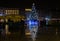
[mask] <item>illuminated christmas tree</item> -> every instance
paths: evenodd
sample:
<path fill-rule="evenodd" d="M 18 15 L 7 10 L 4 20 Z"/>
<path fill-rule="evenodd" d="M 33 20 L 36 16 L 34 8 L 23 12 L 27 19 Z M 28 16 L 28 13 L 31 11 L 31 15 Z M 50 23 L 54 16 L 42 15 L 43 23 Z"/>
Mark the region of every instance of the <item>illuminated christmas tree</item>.
<path fill-rule="evenodd" d="M 32 10 L 29 15 L 30 20 L 34 20 L 32 19 L 37 20 L 38 18 L 38 13 L 37 13 L 35 8 L 35 4 L 33 2 Z"/>
<path fill-rule="evenodd" d="M 29 29 L 30 31 L 32 40 L 35 41 L 36 36 L 38 28 L 38 13 L 37 13 L 35 8 L 35 4 L 33 2 L 32 10 L 28 15 L 27 17 Z"/>

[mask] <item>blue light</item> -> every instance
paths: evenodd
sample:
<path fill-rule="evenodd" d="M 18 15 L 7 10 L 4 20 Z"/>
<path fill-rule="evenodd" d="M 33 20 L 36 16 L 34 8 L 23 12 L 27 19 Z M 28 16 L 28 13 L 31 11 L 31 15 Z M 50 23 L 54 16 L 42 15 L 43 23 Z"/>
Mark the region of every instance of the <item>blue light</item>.
<path fill-rule="evenodd" d="M 38 24 L 38 21 L 36 20 L 30 20 L 26 23 L 28 23 L 29 29 L 30 30 L 35 27 L 37 28 Z"/>
<path fill-rule="evenodd" d="M 37 25 L 39 23 L 37 21 L 31 20 L 33 21 L 29 21 L 29 25 Z"/>

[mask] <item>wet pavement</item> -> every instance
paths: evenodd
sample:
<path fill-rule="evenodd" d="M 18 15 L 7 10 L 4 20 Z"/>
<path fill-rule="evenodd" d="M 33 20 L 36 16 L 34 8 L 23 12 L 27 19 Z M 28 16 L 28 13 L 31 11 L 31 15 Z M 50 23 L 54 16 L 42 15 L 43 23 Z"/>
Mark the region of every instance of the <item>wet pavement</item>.
<path fill-rule="evenodd" d="M 58 32 L 56 35 L 55 31 L 51 31 L 53 30 L 49 28 L 50 30 L 48 32 L 44 31 L 41 31 L 41 29 L 39 30 L 37 36 L 36 41 L 60 41 L 60 34 Z M 32 41 L 31 37 L 29 36 L 24 36 L 22 37 L 19 32 L 17 33 L 13 34 L 15 33 L 13 33 L 9 35 L 5 35 L 5 36 L 0 35 L 0 41 Z"/>

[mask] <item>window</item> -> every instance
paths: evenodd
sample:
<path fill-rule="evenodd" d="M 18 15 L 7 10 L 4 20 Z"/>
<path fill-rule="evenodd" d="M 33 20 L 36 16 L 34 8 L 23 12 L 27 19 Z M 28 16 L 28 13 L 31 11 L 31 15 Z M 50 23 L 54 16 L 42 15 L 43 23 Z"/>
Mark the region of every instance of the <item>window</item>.
<path fill-rule="evenodd" d="M 19 10 L 5 10 L 5 13 L 8 14 L 19 14 Z"/>

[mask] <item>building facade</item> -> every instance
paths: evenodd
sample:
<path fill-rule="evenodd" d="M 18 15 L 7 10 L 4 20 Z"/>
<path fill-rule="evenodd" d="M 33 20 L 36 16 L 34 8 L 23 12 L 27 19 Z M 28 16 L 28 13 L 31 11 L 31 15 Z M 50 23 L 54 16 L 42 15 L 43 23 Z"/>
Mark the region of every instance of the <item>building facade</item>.
<path fill-rule="evenodd" d="M 16 20 L 16 21 L 20 20 L 24 18 L 24 15 L 21 15 L 21 14 L 20 10 L 21 12 L 20 8 L 1 8 L 0 11 L 0 18 L 3 19 L 7 19 Z M 22 10 L 22 12 L 23 12 L 23 11 Z"/>
<path fill-rule="evenodd" d="M 5 12 L 6 15 L 11 15 L 11 14 L 15 15 L 19 15 L 19 8 L 5 8 L 4 12 Z"/>

